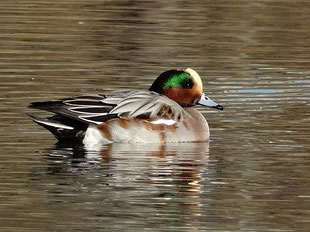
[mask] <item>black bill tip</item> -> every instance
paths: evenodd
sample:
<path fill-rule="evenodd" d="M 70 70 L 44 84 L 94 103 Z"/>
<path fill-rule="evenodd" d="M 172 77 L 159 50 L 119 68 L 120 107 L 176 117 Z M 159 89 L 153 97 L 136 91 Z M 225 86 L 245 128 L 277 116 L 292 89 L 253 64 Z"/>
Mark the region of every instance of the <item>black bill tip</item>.
<path fill-rule="evenodd" d="M 224 109 L 223 106 L 222 106 L 219 104 L 213 107 L 220 110 L 223 110 Z"/>

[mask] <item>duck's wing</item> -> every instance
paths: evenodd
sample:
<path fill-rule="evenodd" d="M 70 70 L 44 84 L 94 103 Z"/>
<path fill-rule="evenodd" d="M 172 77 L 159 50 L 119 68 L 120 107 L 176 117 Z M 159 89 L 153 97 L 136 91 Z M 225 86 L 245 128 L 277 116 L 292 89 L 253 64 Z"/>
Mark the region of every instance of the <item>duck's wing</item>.
<path fill-rule="evenodd" d="M 85 121 L 81 116 L 94 116 L 94 120 L 94 121 L 89 123 L 100 123 L 110 119 L 112 117 L 116 117 L 116 115 L 109 115 L 109 113 L 116 105 L 116 101 L 110 101 L 109 103 L 105 103 L 102 101 L 108 97 L 104 95 L 97 94 L 99 95 L 81 96 L 52 101 L 36 102 L 30 103 L 29 107 L 43 110 L 54 113 L 54 114 L 63 119 L 68 119 L 82 122 Z M 98 120 L 95 120 L 96 116 Z"/>
<path fill-rule="evenodd" d="M 29 107 L 44 110 L 55 114 L 54 119 L 65 121 L 73 120 L 87 123 L 100 124 L 110 119 L 119 117 L 128 119 L 139 118 L 154 120 L 159 118 L 177 121 L 181 121 L 186 113 L 181 106 L 174 101 L 165 96 L 159 94 L 155 92 L 146 91 L 134 92 L 122 92 L 120 91 L 110 96 L 103 95 L 103 94 L 84 96 L 80 96 L 53 101 L 35 102 L 31 103 Z"/>
<path fill-rule="evenodd" d="M 122 91 L 112 92 L 106 91 L 111 95 L 108 97 L 103 94 L 78 96 L 73 98 L 67 98 L 53 101 L 35 102 L 31 103 L 28 107 L 47 111 L 53 113 L 53 116 L 44 117 L 40 117 L 32 115 L 28 115 L 37 123 L 50 131 L 59 140 L 82 140 L 84 131 L 88 128 L 89 124 L 100 124 L 111 119 L 120 117 L 116 114 L 110 112 L 118 103 L 130 93 L 129 91 Z"/>
<path fill-rule="evenodd" d="M 139 118 L 145 119 L 153 121 L 154 120 L 161 119 L 172 120 L 176 122 L 182 121 L 184 116 L 186 113 L 181 106 L 174 101 L 165 96 L 159 94 L 155 92 L 145 91 L 141 91 L 133 94 L 125 98 L 118 102 L 116 106 L 109 112 L 112 114 L 117 114 L 119 117 L 128 119 Z"/>

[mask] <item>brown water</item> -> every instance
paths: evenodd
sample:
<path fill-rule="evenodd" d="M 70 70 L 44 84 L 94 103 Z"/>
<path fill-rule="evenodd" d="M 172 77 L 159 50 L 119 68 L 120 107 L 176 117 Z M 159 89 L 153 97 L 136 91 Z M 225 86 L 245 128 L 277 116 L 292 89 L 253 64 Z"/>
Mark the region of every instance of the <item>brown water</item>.
<path fill-rule="evenodd" d="M 310 231 L 310 158 L 310 2 L 301 0 L 259 1 L 133 1 L 116 0 L 111 1 L 9 0 L 0 3 L 0 231 L 286 231 Z M 183 68 L 189 66 L 195 68 L 201 75 L 208 95 L 225 107 L 223 112 L 202 109 L 209 122 L 212 140 L 211 144 L 180 144 L 167 146 L 115 144 L 104 147 L 100 152 L 87 152 L 81 147 L 68 144 L 55 145 L 56 141 L 47 131 L 33 123 L 25 114 L 32 111 L 26 107 L 32 101 L 52 99 L 95 92 L 99 89 L 112 89 L 127 88 L 146 89 L 161 71 L 173 68 Z"/>

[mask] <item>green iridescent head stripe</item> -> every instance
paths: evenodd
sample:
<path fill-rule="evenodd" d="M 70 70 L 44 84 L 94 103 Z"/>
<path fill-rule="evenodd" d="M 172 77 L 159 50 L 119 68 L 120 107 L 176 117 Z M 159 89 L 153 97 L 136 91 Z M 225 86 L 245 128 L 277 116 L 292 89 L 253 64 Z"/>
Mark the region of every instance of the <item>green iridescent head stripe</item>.
<path fill-rule="evenodd" d="M 191 78 L 190 74 L 189 74 L 185 72 L 181 72 L 173 75 L 165 82 L 163 88 L 165 89 L 170 87 L 181 88 L 182 86 L 182 82 L 187 81 L 185 80 L 190 80 Z"/>

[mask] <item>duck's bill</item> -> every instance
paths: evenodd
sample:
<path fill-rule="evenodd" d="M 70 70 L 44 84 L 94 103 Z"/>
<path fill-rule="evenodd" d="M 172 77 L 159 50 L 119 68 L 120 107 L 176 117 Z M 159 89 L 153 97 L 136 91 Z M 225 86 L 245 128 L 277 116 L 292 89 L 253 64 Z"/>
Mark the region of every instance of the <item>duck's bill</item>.
<path fill-rule="evenodd" d="M 199 101 L 198 100 L 198 104 L 200 104 L 200 105 L 212 108 L 217 108 L 215 109 L 223 110 L 223 107 L 219 104 L 218 104 L 212 100 L 204 94 L 203 93 Z"/>

